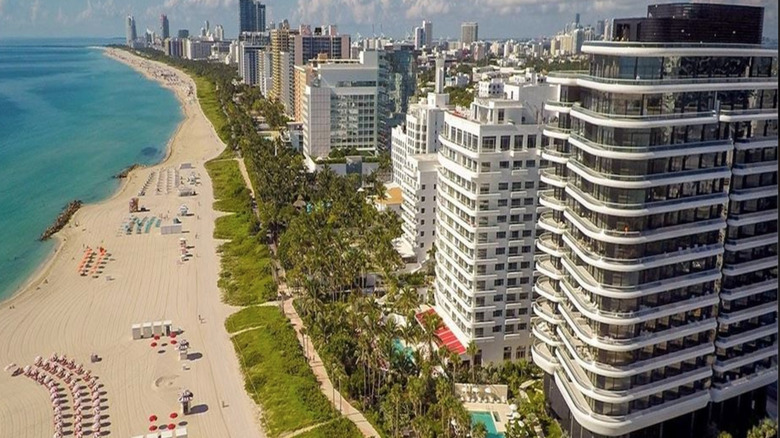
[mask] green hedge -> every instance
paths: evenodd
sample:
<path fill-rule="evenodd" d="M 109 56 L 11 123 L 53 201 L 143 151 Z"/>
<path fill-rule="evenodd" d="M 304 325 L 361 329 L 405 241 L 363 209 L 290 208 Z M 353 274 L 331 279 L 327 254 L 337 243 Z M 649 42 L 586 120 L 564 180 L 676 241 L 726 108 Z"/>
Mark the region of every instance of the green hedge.
<path fill-rule="evenodd" d="M 244 370 L 246 390 L 263 409 L 263 420 L 269 435 L 274 437 L 335 418 L 338 414 L 329 401 L 321 391 L 319 384 L 304 357 L 302 350 L 291 324 L 276 306 L 256 307 L 246 313 L 251 313 L 251 319 L 258 323 L 257 327 L 234 336 L 232 340 Z M 245 314 L 236 318 L 243 319 Z"/>

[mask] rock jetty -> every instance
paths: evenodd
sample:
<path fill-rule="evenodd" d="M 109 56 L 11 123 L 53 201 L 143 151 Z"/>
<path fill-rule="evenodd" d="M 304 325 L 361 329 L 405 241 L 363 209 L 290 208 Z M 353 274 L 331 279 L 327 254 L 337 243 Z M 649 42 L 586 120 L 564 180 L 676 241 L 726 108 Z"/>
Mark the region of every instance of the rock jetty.
<path fill-rule="evenodd" d="M 57 217 L 53 224 L 46 229 L 41 235 L 39 239 L 41 241 L 47 240 L 57 232 L 66 226 L 72 216 L 76 213 L 83 203 L 79 200 L 75 200 L 70 202 Z"/>
<path fill-rule="evenodd" d="M 138 165 L 140 164 L 134 164 L 126 168 L 117 174 L 113 176 L 113 178 L 118 179 L 128 178 L 127 177 L 131 171 L 141 166 Z"/>

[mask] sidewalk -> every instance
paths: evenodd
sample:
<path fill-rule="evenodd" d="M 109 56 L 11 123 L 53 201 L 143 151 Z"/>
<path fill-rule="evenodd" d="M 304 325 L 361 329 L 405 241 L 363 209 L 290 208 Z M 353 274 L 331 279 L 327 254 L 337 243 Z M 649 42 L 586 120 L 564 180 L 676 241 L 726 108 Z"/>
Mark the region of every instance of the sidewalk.
<path fill-rule="evenodd" d="M 295 330 L 300 343 L 308 353 L 308 362 L 317 379 L 321 386 L 321 390 L 338 410 L 341 405 L 341 411 L 343 415 L 354 423 L 366 438 L 378 438 L 380 436 L 374 428 L 367 420 L 360 411 L 351 406 L 347 399 L 343 401 L 340 393 L 336 391 L 318 354 L 309 341 L 307 341 L 308 347 L 304 345 L 304 339 L 300 332 L 304 326 L 292 303 L 293 299 L 289 298 L 284 301 L 284 312 L 286 316 L 291 322 Z"/>

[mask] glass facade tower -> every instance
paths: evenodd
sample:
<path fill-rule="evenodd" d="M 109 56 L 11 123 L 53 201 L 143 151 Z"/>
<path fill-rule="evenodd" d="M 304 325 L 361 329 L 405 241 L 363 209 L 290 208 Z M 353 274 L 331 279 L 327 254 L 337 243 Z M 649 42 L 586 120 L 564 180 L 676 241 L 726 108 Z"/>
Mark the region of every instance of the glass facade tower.
<path fill-rule="evenodd" d="M 554 188 L 540 194 L 540 203 L 552 210 L 540 216 L 537 246 L 546 254 L 536 261 L 541 276 L 535 285 L 532 358 L 545 372 L 545 390 L 552 409 L 573 437 L 649 437 L 704 436 L 709 424 L 740 430 L 750 413 L 763 411 L 766 385 L 777 380 L 777 62 L 777 51 L 762 47 L 753 30 L 762 26 L 763 11 L 754 7 L 694 4 L 650 5 L 647 19 L 616 20 L 611 42 L 586 42 L 582 51 L 590 56 L 589 71 L 549 75 L 548 82 L 560 85 L 559 98 L 544 106 L 550 122 L 545 128 L 542 157 L 552 164 L 541 172 L 541 180 Z M 722 15 L 720 32 L 732 35 L 728 40 L 713 35 L 703 22 Z M 681 20 L 696 37 L 672 37 Z M 683 10 L 676 15 L 663 13 L 664 8 Z"/>

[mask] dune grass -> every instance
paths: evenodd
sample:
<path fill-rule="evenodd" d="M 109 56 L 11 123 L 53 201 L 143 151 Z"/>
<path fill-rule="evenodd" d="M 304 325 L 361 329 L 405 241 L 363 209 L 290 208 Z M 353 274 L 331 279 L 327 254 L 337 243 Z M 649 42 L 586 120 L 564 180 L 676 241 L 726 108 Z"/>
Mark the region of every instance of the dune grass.
<path fill-rule="evenodd" d="M 245 309 L 234 319 L 228 320 L 229 330 L 235 330 L 251 320 L 256 328 L 235 335 L 232 339 L 244 372 L 246 389 L 256 402 L 263 407 L 263 421 L 270 436 L 276 437 L 283 433 L 293 431 L 335 418 L 338 414 L 329 401 L 322 393 L 314 374 L 305 360 L 302 349 L 289 322 L 276 306 L 266 306 Z"/>
<path fill-rule="evenodd" d="M 232 334 L 242 330 L 259 326 L 263 324 L 264 318 L 267 314 L 267 311 L 263 310 L 263 307 L 253 306 L 251 307 L 247 307 L 233 314 L 226 319 L 225 326 L 228 333 Z"/>
<path fill-rule="evenodd" d="M 245 184 L 237 163 L 233 160 L 219 160 L 206 163 L 206 168 L 213 182 L 216 201 L 213 206 L 220 211 L 233 213 L 216 219 L 214 238 L 226 240 L 219 248 L 221 255 L 221 271 L 218 283 L 223 292 L 223 300 L 228 304 L 242 306 L 257 304 L 275 299 L 277 294 L 277 286 L 273 278 L 270 251 L 264 241 L 260 226 L 251 209 L 250 193 Z"/>
<path fill-rule="evenodd" d="M 207 78 L 199 75 L 188 72 L 196 84 L 198 101 L 204 114 L 212 124 L 215 130 L 223 142 L 228 143 L 227 133 L 228 119 L 224 112 L 217 96 L 215 83 Z"/>
<path fill-rule="evenodd" d="M 355 424 L 346 418 L 343 417 L 315 428 L 307 432 L 297 435 L 297 438 L 362 438 L 363 436 Z"/>

